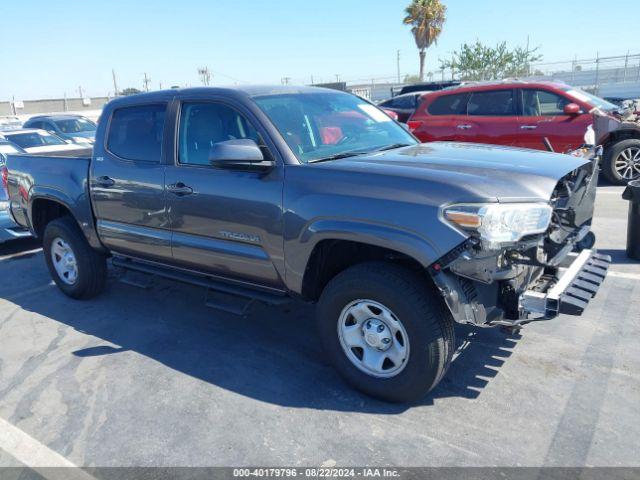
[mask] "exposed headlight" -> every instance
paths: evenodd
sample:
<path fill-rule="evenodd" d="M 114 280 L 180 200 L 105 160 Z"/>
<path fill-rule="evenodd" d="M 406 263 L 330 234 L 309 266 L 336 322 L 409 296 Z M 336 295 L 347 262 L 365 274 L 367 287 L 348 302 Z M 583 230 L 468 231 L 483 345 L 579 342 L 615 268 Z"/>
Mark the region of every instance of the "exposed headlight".
<path fill-rule="evenodd" d="M 542 233 L 547 230 L 552 216 L 552 209 L 549 205 L 542 203 L 516 203 L 510 204 L 493 203 L 489 204 L 461 204 L 449 206 L 443 209 L 443 217 L 451 223 L 465 230 L 474 231 L 478 233 L 481 239 L 487 242 L 489 248 L 497 244 L 515 242 L 528 235 Z"/>

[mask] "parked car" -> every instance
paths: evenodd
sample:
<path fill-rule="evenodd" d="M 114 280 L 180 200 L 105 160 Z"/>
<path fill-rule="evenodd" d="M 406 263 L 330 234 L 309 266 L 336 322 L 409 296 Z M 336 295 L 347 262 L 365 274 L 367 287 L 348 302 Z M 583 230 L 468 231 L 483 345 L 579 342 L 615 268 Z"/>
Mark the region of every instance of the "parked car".
<path fill-rule="evenodd" d="M 593 122 L 591 113 L 595 107 L 614 116 L 619 113 L 619 107 L 582 90 L 559 83 L 546 82 L 506 81 L 489 83 L 469 84 L 432 93 L 427 95 L 408 123 L 410 130 L 423 142 L 446 140 L 515 146 L 536 149 L 545 149 L 544 138 L 548 139 L 555 151 L 564 152 L 577 148 L 582 144 L 586 129 Z M 640 131 L 631 128 L 619 130 L 604 143 L 603 173 L 611 181 L 617 184 L 625 184 L 629 179 L 640 177 Z M 633 173 L 629 173 L 628 164 L 630 160 L 635 166 Z"/>
<path fill-rule="evenodd" d="M 42 115 L 38 116 L 34 116 L 24 123 L 24 128 L 31 128 L 44 130 L 56 135 L 61 138 L 83 146 L 92 145 L 94 141 L 97 126 L 94 122 L 80 115 Z"/>
<path fill-rule="evenodd" d="M 14 130 L 22 128 L 22 123 L 17 116 L 9 115 L 11 116 L 0 116 L 0 132 Z"/>
<path fill-rule="evenodd" d="M 386 111 L 391 111 L 396 113 L 398 122 L 406 123 L 413 114 L 421 101 L 421 97 L 428 92 L 420 91 L 396 96 L 378 103 L 378 106 Z"/>
<path fill-rule="evenodd" d="M 449 81 L 442 81 L 424 82 L 407 85 L 403 86 L 397 94 L 402 95 L 409 93 L 418 92 L 425 92 L 436 91 L 457 86 L 461 85 L 463 82 L 455 80 L 451 80 Z"/>
<path fill-rule="evenodd" d="M 80 146 L 64 140 L 56 135 L 40 129 L 20 129 L 10 131 L 0 132 L 0 136 L 24 149 L 27 153 L 48 152 L 60 152 L 64 151 L 77 150 Z"/>
<path fill-rule="evenodd" d="M 0 136 L 0 166 L 4 166 L 6 162 L 6 158 L 8 154 L 22 153 L 26 153 L 22 148 Z"/>
<path fill-rule="evenodd" d="M 0 138 L 0 172 L 2 180 L 2 184 L 0 187 L 0 243 L 13 239 L 27 237 L 31 235 L 27 228 L 18 226 L 13 220 L 9 212 L 7 185 L 7 180 L 6 157 L 8 154 L 27 153 L 21 148 L 5 140 Z"/>
<path fill-rule="evenodd" d="M 454 322 L 484 327 L 499 325 L 517 327 L 535 320 L 548 320 L 561 313 L 580 315 L 604 279 L 610 258 L 583 247 L 592 219 L 598 174 L 597 163 L 581 158 L 523 149 L 454 143 L 422 144 L 379 109 L 351 94 L 320 88 L 282 87 L 201 88 L 155 92 L 115 99 L 104 108 L 92 157 L 65 158 L 42 155 L 8 156 L 8 182 L 13 217 L 43 241 L 44 259 L 57 286 L 71 298 L 87 299 L 99 294 L 105 286 L 108 256 L 116 266 L 190 282 L 227 295 L 217 308 L 242 314 L 255 299 L 277 304 L 292 296 L 316 303 L 319 339 L 334 366 L 348 381 L 366 393 L 391 401 L 413 400 L 424 395 L 441 380 L 451 362 L 455 346 Z"/>

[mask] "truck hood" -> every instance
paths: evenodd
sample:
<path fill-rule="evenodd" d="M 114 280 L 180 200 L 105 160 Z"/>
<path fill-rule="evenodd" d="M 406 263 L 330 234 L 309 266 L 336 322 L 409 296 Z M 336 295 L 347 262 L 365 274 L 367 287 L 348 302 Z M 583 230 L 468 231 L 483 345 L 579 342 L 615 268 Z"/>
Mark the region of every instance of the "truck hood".
<path fill-rule="evenodd" d="M 526 149 L 481 144 L 446 142 L 435 142 L 320 163 L 315 166 L 348 171 L 355 171 L 406 178 L 408 188 L 416 181 L 424 180 L 429 182 L 452 201 L 548 201 L 559 180 L 570 172 L 588 163 L 585 159 L 566 155 Z"/>

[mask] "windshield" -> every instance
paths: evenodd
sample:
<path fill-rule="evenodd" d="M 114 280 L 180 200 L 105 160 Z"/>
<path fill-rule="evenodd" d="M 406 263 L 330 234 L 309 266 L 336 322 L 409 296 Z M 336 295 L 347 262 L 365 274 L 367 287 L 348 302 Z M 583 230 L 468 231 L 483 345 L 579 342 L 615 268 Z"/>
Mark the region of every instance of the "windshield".
<path fill-rule="evenodd" d="M 67 144 L 63 140 L 56 136 L 48 134 L 42 134 L 35 132 L 31 132 L 27 133 L 23 133 L 7 136 L 10 141 L 23 148 L 27 148 L 54 145 L 63 145 Z"/>
<path fill-rule="evenodd" d="M 413 136 L 406 131 L 378 108 L 353 95 L 336 92 L 304 93 L 284 94 L 254 97 L 254 100 L 274 124 L 299 160 L 304 163 L 360 154 L 395 146 L 412 145 L 417 143 Z"/>
<path fill-rule="evenodd" d="M 73 119 L 69 119 L 59 120 L 54 122 L 60 131 L 67 134 L 85 132 L 96 132 L 96 125 L 92 122 L 87 119 L 81 118 Z"/>
<path fill-rule="evenodd" d="M 587 103 L 602 110 L 611 111 L 619 110 L 618 106 L 603 99 L 577 88 L 569 87 L 571 88 L 564 88 L 564 91 L 571 96 L 579 100 Z"/>

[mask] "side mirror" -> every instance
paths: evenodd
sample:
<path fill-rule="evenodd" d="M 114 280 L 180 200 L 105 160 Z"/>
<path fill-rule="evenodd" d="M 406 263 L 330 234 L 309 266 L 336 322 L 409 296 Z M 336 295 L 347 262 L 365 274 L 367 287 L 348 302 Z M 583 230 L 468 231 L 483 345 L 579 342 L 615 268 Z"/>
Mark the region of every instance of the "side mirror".
<path fill-rule="evenodd" d="M 273 168 L 276 164 L 271 160 L 266 160 L 262 152 L 256 142 L 250 139 L 238 139 L 219 142 L 214 144 L 210 150 L 209 155 L 209 162 L 213 167 L 223 169 L 250 171 L 267 171 Z"/>
<path fill-rule="evenodd" d="M 575 103 L 570 103 L 566 105 L 565 105 L 563 110 L 565 115 L 575 115 L 579 114 L 581 110 L 579 105 Z"/>

